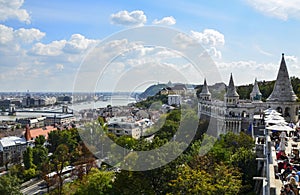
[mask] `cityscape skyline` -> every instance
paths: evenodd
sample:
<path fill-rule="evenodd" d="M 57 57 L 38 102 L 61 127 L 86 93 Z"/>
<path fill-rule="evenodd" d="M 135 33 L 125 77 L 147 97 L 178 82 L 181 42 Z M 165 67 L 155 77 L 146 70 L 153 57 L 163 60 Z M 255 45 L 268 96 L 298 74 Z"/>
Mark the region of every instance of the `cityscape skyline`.
<path fill-rule="evenodd" d="M 232 72 L 236 85 L 253 84 L 255 76 L 258 81 L 267 80 L 275 80 L 279 66 L 281 53 L 285 53 L 285 58 L 290 76 L 299 77 L 300 68 L 298 60 L 300 55 L 297 46 L 299 30 L 300 10 L 297 6 L 298 0 L 285 2 L 274 0 L 266 2 L 261 0 L 250 1 L 246 0 L 234 0 L 229 4 L 218 0 L 198 2 L 186 1 L 167 1 L 163 3 L 156 1 L 137 1 L 125 2 L 117 0 L 108 2 L 96 1 L 65 1 L 37 2 L 30 0 L 8 0 L 1 3 L 0 29 L 1 83 L 0 91 L 6 92 L 45 91 L 71 92 L 74 88 L 74 83 L 87 54 L 104 41 L 125 30 L 143 26 L 162 26 L 182 32 L 191 37 L 201 45 L 209 54 L 220 74 L 221 78 L 206 78 L 209 85 L 219 82 L 227 83 Z M 88 91 L 131 91 L 135 90 L 142 91 L 155 82 L 185 82 L 186 77 L 191 84 L 203 84 L 203 78 L 208 76 L 194 71 L 193 66 L 175 51 L 164 48 L 149 49 L 144 45 L 131 42 L 126 38 L 110 40 L 106 56 L 110 56 L 110 51 L 128 47 L 134 44 L 137 50 L 116 59 L 111 63 L 108 76 L 101 79 L 98 88 L 92 88 Z M 138 70 L 137 65 L 150 67 L 147 71 L 161 67 L 161 75 L 167 75 L 170 68 L 176 71 L 167 77 L 148 78 L 142 74 L 141 79 L 146 78 L 144 83 L 140 81 L 129 87 L 126 85 L 132 83 L 132 75 L 136 75 Z M 118 75 L 122 75 L 122 84 L 114 83 Z M 178 72 L 185 74 L 182 80 Z M 159 41 L 164 38 L 153 37 Z M 123 74 L 130 72 L 130 77 Z M 151 67 L 154 63 L 158 63 Z M 135 71 L 131 71 L 133 67 Z"/>

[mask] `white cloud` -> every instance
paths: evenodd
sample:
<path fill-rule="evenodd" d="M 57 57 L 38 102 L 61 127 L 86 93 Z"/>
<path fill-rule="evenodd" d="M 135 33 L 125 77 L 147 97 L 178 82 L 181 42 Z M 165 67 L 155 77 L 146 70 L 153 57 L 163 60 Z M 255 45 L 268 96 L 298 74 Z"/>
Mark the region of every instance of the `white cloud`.
<path fill-rule="evenodd" d="M 6 20 L 11 18 L 13 19 L 17 19 L 22 22 L 29 23 L 30 23 L 30 16 L 26 10 L 21 8 L 24 2 L 24 0 L 0 0 L 0 21 L 6 21 Z"/>
<path fill-rule="evenodd" d="M 83 35 L 77 34 L 73 34 L 69 40 L 70 41 L 64 40 L 52 41 L 51 43 L 47 44 L 40 43 L 36 43 L 33 47 L 31 51 L 31 53 L 38 55 L 49 56 L 57 56 L 65 53 L 74 54 L 79 54 L 83 52 L 87 52 L 88 49 L 96 45 L 99 41 L 85 38 Z"/>
<path fill-rule="evenodd" d="M 34 28 L 28 29 L 21 28 L 16 30 L 10 27 L 0 24 L 0 55 L 3 56 L 20 56 L 24 55 L 24 54 L 28 48 L 28 44 L 30 48 L 30 44 L 38 41 L 42 39 L 45 35 L 45 33 L 40 31 L 40 30 Z M 25 46 L 26 44 L 26 48 L 25 50 Z M 2 60 L 4 59 L 3 57 Z"/>
<path fill-rule="evenodd" d="M 212 46 L 223 46 L 225 43 L 224 35 L 221 33 L 215 30 L 211 29 L 205 29 L 203 32 L 191 31 L 191 36 L 197 40 L 202 44 Z"/>
<path fill-rule="evenodd" d="M 219 49 L 223 47 L 225 44 L 225 39 L 223 34 L 218 31 L 211 29 L 204 29 L 204 31 L 202 32 L 193 31 L 193 30 L 190 32 L 191 36 L 181 33 L 180 33 L 175 37 L 174 42 L 176 44 L 183 49 L 190 47 L 193 47 L 197 45 L 202 44 L 201 45 L 211 57 L 218 58 L 220 59 L 222 57 L 222 53 Z"/>
<path fill-rule="evenodd" d="M 286 62 L 289 63 L 293 64 L 297 64 L 298 62 L 298 58 L 295 56 L 291 56 L 285 55 L 284 57 Z"/>
<path fill-rule="evenodd" d="M 64 50 L 65 51 L 71 53 L 79 53 L 86 50 L 87 49 L 93 45 L 95 45 L 99 42 L 96 40 L 88 39 L 83 36 L 84 35 L 77 34 L 73 34 L 70 39 L 66 44 Z"/>
<path fill-rule="evenodd" d="M 188 35 L 183 33 L 178 33 L 174 39 L 173 40 L 174 43 L 179 47 L 183 49 L 185 49 L 189 47 L 192 47 L 198 45 L 197 41 L 195 39 Z"/>
<path fill-rule="evenodd" d="M 64 69 L 64 65 L 62 64 L 56 64 L 56 69 L 60 71 L 62 71 Z"/>
<path fill-rule="evenodd" d="M 220 51 L 217 49 L 225 45 L 225 39 L 223 34 L 213 29 L 205 29 L 203 32 L 191 31 L 191 36 L 199 42 L 207 51 L 210 56 L 217 58 L 221 58 L 222 56 L 221 51 Z"/>
<path fill-rule="evenodd" d="M 13 28 L 8 27 L 4 25 L 0 24 L 0 44 L 5 44 L 13 40 L 14 37 L 13 32 Z"/>
<path fill-rule="evenodd" d="M 276 79 L 277 70 L 279 67 L 279 65 L 276 66 L 275 64 L 271 63 L 266 64 L 258 63 L 255 61 L 235 61 L 233 62 L 224 62 L 216 63 L 225 83 L 228 84 L 230 74 L 232 73 L 233 75 L 234 81 L 236 85 L 247 84 L 252 83 L 248 81 L 253 81 L 257 77 L 258 80 L 272 80 Z"/>
<path fill-rule="evenodd" d="M 62 54 L 62 50 L 65 46 L 66 42 L 66 40 L 62 40 L 58 41 L 54 41 L 48 44 L 38 43 L 35 44 L 32 49 L 31 52 L 38 55 L 49 56 L 57 56 L 61 54 Z"/>
<path fill-rule="evenodd" d="M 17 30 L 14 30 L 13 28 L 0 24 L 0 44 L 6 44 L 10 42 L 21 43 L 32 43 L 32 42 L 41 40 L 45 35 L 45 33 L 40 31 L 40 30 L 34 28 L 28 29 L 21 28 Z"/>
<path fill-rule="evenodd" d="M 262 63 L 257 63 L 259 62 L 248 60 L 250 61 L 244 61 L 222 62 L 216 62 L 216 64 L 219 70 L 223 77 L 224 78 L 229 78 L 230 73 L 233 73 L 234 79 L 236 84 L 250 84 L 249 81 L 254 81 L 254 77 L 258 77 L 258 80 L 275 80 L 280 66 L 280 62 L 281 60 L 280 58 L 278 62 Z M 300 66 L 299 66 L 297 57 L 293 56 L 285 56 L 285 58 L 289 74 L 289 76 L 296 76 L 293 74 L 300 71 Z M 227 79 L 225 79 L 225 82 L 227 82 Z"/>
<path fill-rule="evenodd" d="M 45 33 L 40 31 L 41 30 L 35 29 L 34 28 L 28 29 L 20 28 L 14 32 L 16 38 L 17 38 L 23 42 L 26 43 L 31 43 L 35 41 L 39 41 L 46 35 Z"/>
<path fill-rule="evenodd" d="M 284 20 L 287 20 L 292 17 L 300 19 L 300 10 L 299 3 L 300 5 L 300 0 L 287 0 L 289 1 L 281 0 L 247 0 L 248 4 L 253 7 L 260 12 L 261 12 L 266 15 Z"/>
<path fill-rule="evenodd" d="M 174 17 L 172 16 L 168 16 L 170 17 L 165 17 L 160 20 L 156 19 L 152 22 L 153 24 L 158 25 L 172 25 L 176 24 L 176 21 Z"/>
<path fill-rule="evenodd" d="M 111 22 L 114 24 L 126 26 L 142 26 L 147 22 L 147 18 L 143 11 L 139 10 L 134 10 L 136 11 L 129 12 L 125 10 L 111 15 Z"/>

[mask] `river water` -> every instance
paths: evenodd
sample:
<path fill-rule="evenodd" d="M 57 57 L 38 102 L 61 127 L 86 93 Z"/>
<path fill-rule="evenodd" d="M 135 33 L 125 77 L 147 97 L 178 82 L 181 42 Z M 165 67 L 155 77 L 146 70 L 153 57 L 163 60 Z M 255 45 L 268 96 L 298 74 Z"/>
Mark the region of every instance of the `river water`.
<path fill-rule="evenodd" d="M 87 109 L 102 108 L 108 106 L 106 105 L 119 106 L 125 106 L 129 104 L 130 103 L 134 103 L 136 102 L 135 99 L 131 98 L 123 97 L 115 97 L 117 98 L 113 98 L 106 101 L 88 102 L 79 103 L 75 104 L 69 104 L 68 107 L 73 110 L 76 111 Z M 4 120 L 7 121 L 14 121 L 18 118 L 38 117 L 44 115 L 52 115 L 54 114 L 46 113 L 31 113 L 17 112 L 15 116 L 0 115 L 0 121 Z M 42 108 L 38 110 L 50 110 L 52 109 L 46 108 Z M 58 107 L 61 108 L 61 106 Z"/>

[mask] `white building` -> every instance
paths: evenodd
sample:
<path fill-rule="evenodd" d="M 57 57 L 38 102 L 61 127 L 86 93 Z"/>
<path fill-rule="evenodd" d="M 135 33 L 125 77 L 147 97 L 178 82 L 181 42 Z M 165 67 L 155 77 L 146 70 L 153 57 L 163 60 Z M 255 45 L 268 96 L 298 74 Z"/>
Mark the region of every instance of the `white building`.
<path fill-rule="evenodd" d="M 261 101 L 261 93 L 257 81 L 255 80 L 252 92 L 250 94 L 250 100 L 240 100 L 233 81 L 233 77 L 231 74 L 227 90 L 224 96 L 224 101 L 217 101 L 212 98 L 205 79 L 202 90 L 198 98 L 198 114 L 200 118 L 202 117 L 209 116 L 211 120 L 215 120 L 213 123 L 217 132 L 217 135 L 227 133 L 225 132 L 231 131 L 238 133 L 242 130 L 247 130 L 254 119 L 255 114 L 261 115 L 263 111 L 269 108 L 276 110 L 283 115 L 287 121 L 298 122 L 298 113 L 300 104 L 296 101 L 297 97 L 294 92 L 292 87 L 287 68 L 283 53 L 276 81 L 272 92 L 265 102 Z"/>
<path fill-rule="evenodd" d="M 8 136 L 10 137 L 5 137 L 0 139 L 0 166 L 2 166 L 8 163 L 17 163 L 21 162 L 23 156 L 23 152 L 25 151 L 27 147 L 27 143 L 25 138 L 22 138 L 14 136 Z"/>
<path fill-rule="evenodd" d="M 112 133 L 119 137 L 120 136 L 126 135 L 136 139 L 138 139 L 141 137 L 142 131 L 142 125 L 139 123 L 134 121 L 132 118 L 128 117 L 113 117 L 108 121 L 108 125 L 107 125 L 109 134 L 110 133 Z"/>
<path fill-rule="evenodd" d="M 55 114 L 51 116 L 46 116 L 45 123 L 46 126 L 57 124 L 69 124 L 74 121 L 75 121 L 75 118 L 73 114 Z"/>
<path fill-rule="evenodd" d="M 181 95 L 168 95 L 168 105 L 178 105 L 176 106 L 181 105 L 182 101 Z"/>

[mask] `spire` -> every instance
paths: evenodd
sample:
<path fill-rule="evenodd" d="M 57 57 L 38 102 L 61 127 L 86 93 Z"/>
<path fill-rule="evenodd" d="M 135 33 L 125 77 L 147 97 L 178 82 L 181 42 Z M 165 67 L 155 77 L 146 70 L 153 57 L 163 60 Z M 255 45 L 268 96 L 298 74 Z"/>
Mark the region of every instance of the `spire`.
<path fill-rule="evenodd" d="M 282 58 L 281 61 L 280 66 L 274 88 L 271 94 L 267 99 L 267 101 L 272 101 L 287 102 L 296 101 L 297 97 L 294 92 L 290 81 L 288 72 L 284 57 L 284 54 L 282 54 Z"/>
<path fill-rule="evenodd" d="M 253 88 L 251 94 L 250 92 L 250 97 L 252 101 L 260 101 L 261 99 L 262 94 L 261 93 L 259 89 L 257 80 L 255 77 L 255 80 Z"/>
<path fill-rule="evenodd" d="M 209 91 L 208 86 L 205 78 L 204 81 L 204 82 L 201 93 L 199 94 L 200 100 L 209 101 L 211 100 L 211 93 Z"/>
<path fill-rule="evenodd" d="M 27 123 L 26 127 L 25 136 L 26 141 L 30 141 L 32 137 L 31 136 L 29 125 Z"/>
<path fill-rule="evenodd" d="M 208 95 L 209 94 L 210 96 L 211 92 L 210 94 L 206 80 L 205 78 L 204 80 L 204 84 L 202 88 L 202 90 L 200 94 L 204 94 Z"/>
<path fill-rule="evenodd" d="M 227 97 L 239 97 L 239 95 L 236 91 L 236 87 L 235 89 L 233 78 L 232 73 L 231 74 L 229 84 L 227 88 L 227 91 L 225 95 Z"/>

